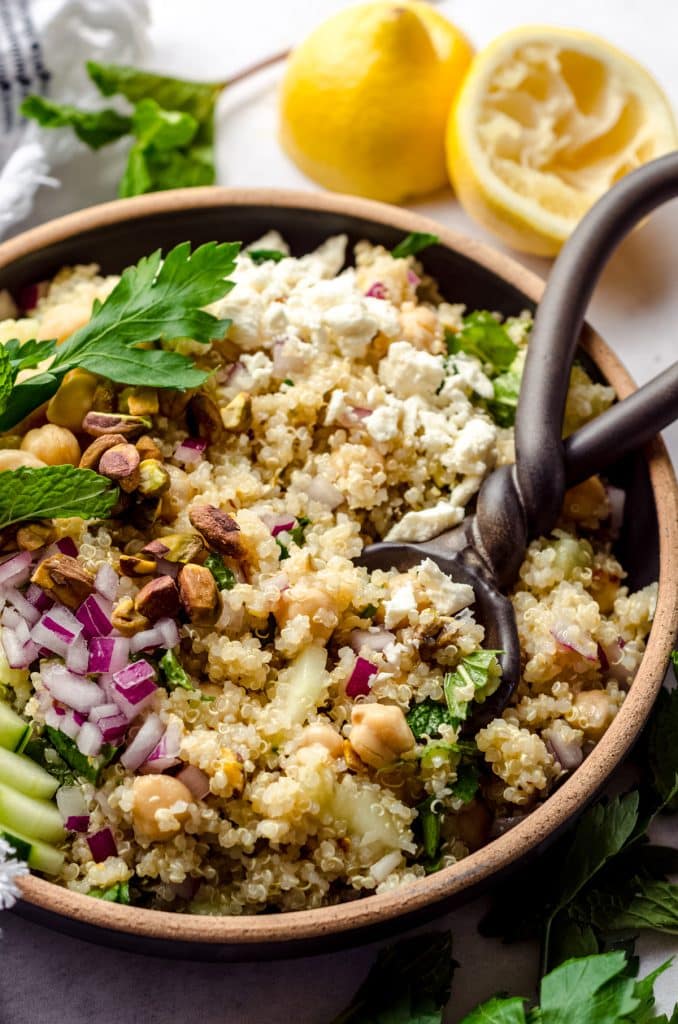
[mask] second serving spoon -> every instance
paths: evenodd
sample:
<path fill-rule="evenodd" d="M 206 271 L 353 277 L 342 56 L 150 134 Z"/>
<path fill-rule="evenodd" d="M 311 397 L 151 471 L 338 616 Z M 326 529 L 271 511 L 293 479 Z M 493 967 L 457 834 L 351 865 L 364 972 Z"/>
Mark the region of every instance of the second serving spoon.
<path fill-rule="evenodd" d="M 551 532 L 560 514 L 566 488 L 580 482 L 651 439 L 678 416 L 678 362 L 563 441 L 562 428 L 571 368 L 589 299 L 602 270 L 621 239 L 654 209 L 678 195 L 678 152 L 657 159 L 624 177 L 586 214 L 556 260 L 537 311 L 527 350 L 516 417 L 516 463 L 494 470 L 481 485 L 475 511 L 460 526 L 426 542 L 379 542 L 366 547 L 356 562 L 370 570 L 395 568 L 403 572 L 429 557 L 451 578 L 474 587 L 477 618 L 485 627 L 485 645 L 500 652 L 502 678 L 498 690 L 482 704 L 476 704 L 465 727 L 474 732 L 504 710 L 519 680 L 521 668 L 520 648 L 512 603 L 505 593 L 515 583 L 529 540 Z"/>

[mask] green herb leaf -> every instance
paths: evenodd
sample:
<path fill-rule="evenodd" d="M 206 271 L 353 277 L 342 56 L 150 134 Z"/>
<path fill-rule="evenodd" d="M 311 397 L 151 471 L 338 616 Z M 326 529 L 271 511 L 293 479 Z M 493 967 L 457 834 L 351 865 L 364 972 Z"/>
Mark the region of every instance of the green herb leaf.
<path fill-rule="evenodd" d="M 378 609 L 376 605 L 372 604 L 368 604 L 362 609 L 358 613 L 361 618 L 372 619 L 376 614 Z"/>
<path fill-rule="evenodd" d="M 290 536 L 293 542 L 299 547 L 303 546 L 305 539 L 305 531 L 311 520 L 303 515 L 297 518 L 296 523 L 290 532 Z"/>
<path fill-rule="evenodd" d="M 49 726 L 45 726 L 45 731 L 47 739 L 57 753 L 72 770 L 76 778 L 83 778 L 97 786 L 101 771 L 108 765 L 117 753 L 117 749 L 107 744 L 103 746 L 100 755 L 96 758 L 91 758 L 82 754 L 73 740 L 60 731 Z M 50 770 L 48 760 L 44 765 Z"/>
<path fill-rule="evenodd" d="M 425 737 L 435 738 L 440 735 L 440 725 L 452 725 L 452 720 L 446 707 L 428 698 L 415 706 L 406 714 L 406 719 L 415 739 L 419 740 Z"/>
<path fill-rule="evenodd" d="M 57 390 L 63 373 L 56 374 L 45 372 L 36 375 L 14 386 L 4 404 L 4 410 L 0 412 L 0 431 L 5 432 L 25 418 L 28 414 L 51 398 Z"/>
<path fill-rule="evenodd" d="M 439 850 L 441 839 L 441 827 L 440 816 L 432 808 L 435 801 L 434 796 L 430 796 L 417 805 L 418 819 L 421 829 L 424 853 L 430 861 L 435 859 Z"/>
<path fill-rule="evenodd" d="M 158 664 L 169 691 L 179 688 L 192 691 L 196 689 L 181 663 L 172 650 L 166 650 L 159 660 Z"/>
<path fill-rule="evenodd" d="M 14 371 L 18 372 L 22 370 L 35 368 L 44 360 L 53 354 L 56 348 L 56 340 L 28 340 L 22 343 L 17 339 L 12 339 L 4 344 L 4 348 L 9 356 Z"/>
<path fill-rule="evenodd" d="M 598 906 L 593 908 L 594 919 L 597 926 L 605 931 L 628 930 L 638 931 L 648 929 L 671 934 L 678 934 L 678 885 L 665 881 L 633 878 L 624 894 L 615 893 L 605 910 L 598 900 Z"/>
<path fill-rule="evenodd" d="M 635 982 L 626 975 L 627 965 L 626 957 L 620 952 L 615 952 L 567 961 L 542 979 L 540 991 L 541 1024 L 571 1024 L 575 1021 L 585 1021 L 589 1024 L 614 1024 L 638 1008 L 640 1001 L 634 994 Z"/>
<path fill-rule="evenodd" d="M 495 997 L 482 1004 L 465 1017 L 460 1024 L 525 1024 L 524 999 L 517 997 Z"/>
<path fill-rule="evenodd" d="M 0 414 L 6 409 L 11 393 L 15 377 L 15 372 L 13 368 L 11 360 L 7 350 L 7 346 L 0 345 Z"/>
<path fill-rule="evenodd" d="M 205 560 L 205 565 L 210 571 L 217 584 L 219 590 L 231 590 L 235 585 L 236 581 L 234 573 L 226 566 L 222 557 L 215 553 L 210 553 Z"/>
<path fill-rule="evenodd" d="M 494 378 L 493 382 L 494 394 L 494 399 L 488 403 L 487 409 L 492 417 L 499 426 L 508 427 L 514 425 L 521 384 L 521 375 L 515 371 L 510 370 Z"/>
<path fill-rule="evenodd" d="M 87 894 L 92 897 L 106 901 L 118 903 L 124 905 L 130 905 L 130 898 L 129 883 L 127 881 L 117 883 L 105 889 L 97 888 L 90 889 Z"/>
<path fill-rule="evenodd" d="M 279 250 L 267 249 L 259 249 L 255 250 L 249 249 L 244 252 L 255 264 L 260 264 L 269 261 L 278 262 L 283 259 L 287 258 L 287 254 Z"/>
<path fill-rule="evenodd" d="M 662 804 L 667 805 L 669 810 L 678 810 L 678 797 L 675 792 L 678 785 L 678 687 L 670 691 L 662 690 L 658 697 L 648 735 L 648 759 L 654 786 Z"/>
<path fill-rule="evenodd" d="M 394 247 L 391 254 L 394 258 L 405 258 L 409 256 L 415 255 L 426 248 L 439 242 L 438 236 L 430 233 L 414 232 L 409 234 Z"/>
<path fill-rule="evenodd" d="M 19 521 L 77 516 L 85 519 L 102 519 L 107 517 L 118 499 L 118 489 L 106 478 L 88 469 L 79 469 L 69 465 L 61 465 L 42 468 L 21 468 L 0 473 L 0 529 Z"/>
<path fill-rule="evenodd" d="M 223 83 L 205 83 L 179 79 L 140 70 L 129 66 L 98 63 L 90 61 L 86 65 L 89 76 L 104 96 L 121 94 L 134 104 L 147 99 L 152 99 L 165 110 L 186 112 L 205 128 L 211 127 L 215 103 L 223 88 Z"/>
<path fill-rule="evenodd" d="M 23 116 L 34 120 L 44 128 L 71 127 L 82 142 L 96 150 L 117 140 L 130 132 L 132 125 L 130 117 L 122 115 L 110 108 L 92 111 L 82 110 L 67 104 L 58 104 L 42 96 L 33 94 L 28 96 L 21 105 L 20 110 Z"/>
<path fill-rule="evenodd" d="M 505 327 L 488 311 L 475 311 L 464 317 L 462 327 L 458 333 L 446 332 L 448 354 L 452 355 L 461 352 L 477 357 L 483 364 L 489 364 L 495 373 L 508 370 L 516 357 L 519 348 L 511 339 Z"/>
<path fill-rule="evenodd" d="M 456 965 L 451 955 L 452 949 L 451 934 L 447 932 L 415 936 L 379 952 L 377 960 L 349 1006 L 334 1020 L 332 1024 L 441 1024 L 444 1006 L 449 998 L 452 975 Z"/>
<path fill-rule="evenodd" d="M 194 138 L 199 126 L 197 120 L 190 114 L 183 111 L 163 109 L 153 98 L 145 98 L 136 105 L 132 118 L 132 129 L 138 140 L 145 145 L 151 145 L 160 150 L 166 150 L 178 148 L 188 145 Z"/>
<path fill-rule="evenodd" d="M 481 702 L 494 692 L 499 684 L 501 676 L 500 668 L 496 655 L 502 652 L 491 650 L 479 650 L 465 656 L 455 670 L 445 674 L 443 684 L 448 710 L 453 724 L 457 725 L 466 719 L 472 700 Z M 469 692 L 473 694 L 471 698 L 467 696 Z"/>
<path fill-rule="evenodd" d="M 457 767 L 457 779 L 450 787 L 453 798 L 462 800 L 464 804 L 471 802 L 475 797 L 478 791 L 480 782 L 480 771 L 477 765 L 473 763 L 463 762 Z"/>

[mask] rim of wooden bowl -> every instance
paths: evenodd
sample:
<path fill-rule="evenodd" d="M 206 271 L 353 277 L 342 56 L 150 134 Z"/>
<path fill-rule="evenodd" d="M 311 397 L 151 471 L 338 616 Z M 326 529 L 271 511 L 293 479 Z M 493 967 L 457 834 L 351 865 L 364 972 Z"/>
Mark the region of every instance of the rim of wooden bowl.
<path fill-rule="evenodd" d="M 85 925 L 136 936 L 187 943 L 242 945 L 307 941 L 369 927 L 422 911 L 498 874 L 544 843 L 593 797 L 635 742 L 661 686 L 678 626 L 678 489 L 670 460 L 662 441 L 656 438 L 645 450 L 657 513 L 660 548 L 659 596 L 651 637 L 630 691 L 610 728 L 579 769 L 559 789 L 515 827 L 451 867 L 392 891 L 329 907 L 278 914 L 211 917 L 128 907 L 86 897 L 33 875 L 21 880 L 22 898 L 37 907 Z M 349 215 L 403 230 L 435 233 L 443 245 L 478 263 L 537 303 L 545 286 L 542 279 L 507 255 L 414 212 L 348 196 L 273 189 L 249 189 L 209 187 L 171 191 L 105 203 L 57 219 L 0 243 L 0 272 L 11 263 L 35 251 L 81 233 L 160 214 L 222 206 L 252 206 L 270 208 L 273 228 L 276 207 Z M 636 388 L 633 380 L 612 351 L 593 330 L 587 329 L 581 343 L 621 398 Z"/>

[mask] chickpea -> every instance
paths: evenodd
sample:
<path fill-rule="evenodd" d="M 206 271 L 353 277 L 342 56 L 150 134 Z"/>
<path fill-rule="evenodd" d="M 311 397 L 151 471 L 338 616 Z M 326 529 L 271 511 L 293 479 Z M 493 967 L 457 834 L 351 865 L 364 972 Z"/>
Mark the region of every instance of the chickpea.
<path fill-rule="evenodd" d="M 188 807 L 181 807 L 171 813 L 178 823 L 170 828 L 162 828 L 157 818 L 157 812 L 171 809 L 177 804 L 190 804 L 194 802 L 192 793 L 182 782 L 171 776 L 150 774 L 136 777 L 133 783 L 133 794 L 134 800 L 132 812 L 135 831 L 148 840 L 155 841 L 169 839 L 178 833 L 189 812 Z"/>
<path fill-rule="evenodd" d="M 301 580 L 281 595 L 280 607 L 276 616 L 280 625 L 283 626 L 298 615 L 304 615 L 309 618 L 311 625 L 311 632 L 315 638 L 324 640 L 328 639 L 337 623 L 336 611 L 332 597 L 321 587 Z"/>
<path fill-rule="evenodd" d="M 98 382 L 97 377 L 85 370 L 79 369 L 73 369 L 66 374 L 57 392 L 49 401 L 46 412 L 47 420 L 51 423 L 77 432 L 81 430 L 82 422 L 86 414 L 94 408 L 94 397 Z"/>
<path fill-rule="evenodd" d="M 350 745 L 361 760 L 372 767 L 380 768 L 395 761 L 400 755 L 411 749 L 415 743 L 414 737 L 400 708 L 392 705 L 383 705 L 376 703 L 363 703 L 353 708 L 351 720 L 352 728 L 349 739 Z"/>
<path fill-rule="evenodd" d="M 615 710 L 606 691 L 598 689 L 581 691 L 576 697 L 573 702 L 574 713 L 572 717 L 578 727 L 582 729 L 587 738 L 598 739 L 603 735 L 614 717 Z"/>
<path fill-rule="evenodd" d="M 28 431 L 21 443 L 21 450 L 28 452 L 40 459 L 47 465 L 57 465 L 70 464 L 76 467 L 80 461 L 81 453 L 80 446 L 74 434 L 67 428 L 50 424 Z"/>
<path fill-rule="evenodd" d="M 571 488 L 565 492 L 562 511 L 564 516 L 584 525 L 596 528 L 601 520 L 606 519 L 610 513 L 608 494 L 600 478 L 596 476 L 592 476 L 581 483 Z"/>
<path fill-rule="evenodd" d="M 24 467 L 35 468 L 43 468 L 47 464 L 31 452 L 21 450 L 11 449 L 0 450 L 0 472 L 6 470 L 13 470 Z"/>
<path fill-rule="evenodd" d="M 303 731 L 297 745 L 298 748 L 303 748 L 315 745 L 319 745 L 327 749 L 333 757 L 338 758 L 343 755 L 343 740 L 337 731 L 329 725 L 321 723 L 317 723 L 306 727 Z"/>

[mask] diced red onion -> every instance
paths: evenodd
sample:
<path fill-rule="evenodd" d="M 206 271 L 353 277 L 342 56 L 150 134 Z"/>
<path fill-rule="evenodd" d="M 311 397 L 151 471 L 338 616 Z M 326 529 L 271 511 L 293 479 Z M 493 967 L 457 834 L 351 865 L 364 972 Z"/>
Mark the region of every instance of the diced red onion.
<path fill-rule="evenodd" d="M 0 586 L 5 587 L 5 586 L 18 587 L 27 581 L 31 573 L 32 567 L 32 557 L 30 552 L 26 551 L 22 551 L 7 558 L 0 564 Z"/>
<path fill-rule="evenodd" d="M 74 709 L 71 713 L 74 720 L 77 725 L 80 726 L 86 721 L 85 716 L 80 712 Z"/>
<path fill-rule="evenodd" d="M 85 713 L 100 704 L 104 703 L 104 694 L 100 687 L 90 680 L 77 676 L 68 670 L 65 665 L 53 663 L 43 665 L 41 672 L 43 683 L 54 699 L 77 711 Z"/>
<path fill-rule="evenodd" d="M 356 406 L 352 406 L 351 410 L 353 415 L 359 419 L 359 420 L 363 420 L 371 416 L 374 410 L 369 408 Z"/>
<path fill-rule="evenodd" d="M 365 296 L 382 300 L 385 300 L 389 298 L 388 288 L 381 282 L 378 281 L 373 283 L 369 289 L 365 292 Z"/>
<path fill-rule="evenodd" d="M 354 698 L 360 695 L 367 695 L 370 691 L 370 679 L 378 672 L 378 668 L 373 664 L 362 657 L 358 657 L 352 673 L 346 685 L 346 692 L 348 696 Z"/>
<path fill-rule="evenodd" d="M 410 284 L 416 287 L 421 283 L 421 278 L 412 270 L 408 268 L 407 275 L 407 279 Z"/>
<path fill-rule="evenodd" d="M 163 635 L 157 626 L 136 633 L 130 640 L 130 653 L 135 654 L 144 651 L 149 651 L 163 645 Z"/>
<path fill-rule="evenodd" d="M 56 793 L 56 803 L 62 817 L 65 822 L 70 818 L 75 817 L 88 816 L 88 804 L 81 786 L 61 786 Z"/>
<path fill-rule="evenodd" d="M 22 617 L 16 609 L 8 606 L 3 609 L 0 619 L 1 624 L 11 630 L 16 630 L 16 627 L 21 623 L 25 623 Z"/>
<path fill-rule="evenodd" d="M 84 636 L 88 639 L 94 636 L 108 636 L 112 630 L 112 626 L 110 618 L 112 611 L 112 603 L 100 594 L 92 594 L 86 598 L 75 613 L 76 619 L 82 624 Z"/>
<path fill-rule="evenodd" d="M 100 752 L 103 741 L 103 735 L 97 726 L 91 722 L 85 722 L 81 728 L 77 736 L 75 741 L 78 748 L 81 753 L 86 756 L 95 756 Z"/>
<path fill-rule="evenodd" d="M 338 488 L 325 478 L 321 476 L 315 476 L 311 481 L 306 489 L 306 493 L 309 498 L 327 506 L 331 510 L 337 508 L 345 499 L 343 494 Z"/>
<path fill-rule="evenodd" d="M 32 640 L 41 647 L 53 653 L 65 658 L 70 644 L 82 633 L 82 625 L 69 610 L 61 606 L 55 606 L 43 613 L 41 618 L 33 627 L 31 634 Z"/>
<path fill-rule="evenodd" d="M 193 765 L 188 765 L 177 774 L 176 778 L 183 782 L 191 792 L 198 800 L 202 799 L 208 794 L 210 789 L 208 776 L 200 769 Z"/>
<path fill-rule="evenodd" d="M 79 675 L 84 675 L 87 673 L 89 661 L 89 654 L 84 637 L 80 634 L 70 645 L 67 651 L 66 658 L 66 665 L 70 670 Z"/>
<path fill-rule="evenodd" d="M 130 651 L 130 642 L 128 638 L 122 637 L 110 637 L 94 636 L 89 643 L 89 654 L 88 673 L 112 673 L 124 667 L 128 662 Z"/>
<path fill-rule="evenodd" d="M 605 658 L 606 664 L 604 664 L 600 657 L 601 667 L 605 673 L 625 687 L 632 681 L 635 669 L 625 663 L 623 650 L 625 643 L 622 637 L 618 637 L 617 640 L 603 646 L 599 645 L 599 653 Z"/>
<path fill-rule="evenodd" d="M 112 566 L 107 563 L 101 565 L 96 574 L 94 583 L 96 591 L 105 598 L 110 601 L 115 601 L 117 594 L 119 578 Z"/>
<path fill-rule="evenodd" d="M 610 513 L 609 519 L 610 523 L 610 532 L 614 538 L 620 534 L 623 523 L 626 495 L 625 491 L 617 487 L 607 484 L 606 489 Z"/>
<path fill-rule="evenodd" d="M 163 640 L 163 644 L 167 649 L 171 649 L 177 646 L 180 640 L 179 631 L 176 621 L 168 617 L 158 619 L 155 626 L 161 633 Z"/>
<path fill-rule="evenodd" d="M 41 550 L 38 561 L 42 561 L 46 558 L 56 554 L 61 554 L 75 558 L 78 554 L 77 546 L 71 537 L 66 536 L 57 540 L 45 548 Z"/>
<path fill-rule="evenodd" d="M 179 443 L 175 449 L 173 457 L 177 461 L 187 466 L 195 466 L 203 459 L 204 453 L 207 447 L 207 442 L 201 439 L 191 438 L 187 438 Z"/>
<path fill-rule="evenodd" d="M 43 589 L 36 584 L 31 583 L 25 593 L 25 598 L 31 604 L 40 612 L 44 611 L 52 607 L 54 602 Z"/>
<path fill-rule="evenodd" d="M 584 635 L 577 636 L 578 627 L 570 625 L 557 625 L 550 630 L 551 634 L 560 646 L 577 654 L 589 662 L 597 662 L 597 646 L 588 634 L 583 634 L 583 630 L 579 631 Z"/>
<path fill-rule="evenodd" d="M 105 860 L 110 856 L 116 856 L 118 851 L 112 832 L 109 828 L 105 828 L 90 836 L 87 836 L 87 841 L 94 861 L 98 863 Z"/>
<path fill-rule="evenodd" d="M 382 652 L 388 646 L 395 641 L 396 637 L 393 633 L 383 629 L 369 630 L 353 629 L 350 634 L 349 642 L 352 649 L 357 655 L 364 648 L 376 653 Z"/>
<path fill-rule="evenodd" d="M 268 583 L 281 592 L 283 592 L 290 588 L 290 583 L 288 575 L 284 571 L 271 577 Z"/>
<path fill-rule="evenodd" d="M 221 371 L 223 376 L 222 382 L 225 383 L 233 384 L 235 376 L 239 373 L 246 373 L 246 370 L 243 364 L 239 361 L 223 367 Z M 217 376 L 221 372 L 217 371 Z"/>
<path fill-rule="evenodd" d="M 269 527 L 272 536 L 275 537 L 284 532 L 290 531 L 295 525 L 295 518 L 284 514 L 273 517 L 267 517 L 267 524 Z"/>
<path fill-rule="evenodd" d="M 2 645 L 10 668 L 27 668 L 38 656 L 38 646 L 31 640 L 22 640 L 17 631 L 3 626 L 1 633 Z"/>
<path fill-rule="evenodd" d="M 73 832 L 84 833 L 88 830 L 90 822 L 90 815 L 83 815 L 81 816 L 71 816 L 66 819 L 65 824 L 66 829 Z"/>
<path fill-rule="evenodd" d="M 24 595 L 14 587 L 8 586 L 4 593 L 5 598 L 30 626 L 36 623 L 40 617 L 40 613 L 36 607 L 28 601 Z"/>
<path fill-rule="evenodd" d="M 168 726 L 164 734 L 143 765 L 142 772 L 147 773 L 161 773 L 179 763 L 179 758 L 181 735 L 181 725 L 174 719 Z"/>
<path fill-rule="evenodd" d="M 108 743 L 122 739 L 129 726 L 129 720 L 117 703 L 112 702 L 97 707 L 90 712 L 90 721 L 94 723 L 102 734 L 104 741 Z"/>
<path fill-rule="evenodd" d="M 63 733 L 71 739 L 75 739 L 85 719 L 77 712 L 64 709 L 56 705 L 52 705 L 45 714 L 45 723 Z"/>
<path fill-rule="evenodd" d="M 123 669 L 115 673 L 113 677 L 116 697 L 120 696 L 133 707 L 138 708 L 151 700 L 157 689 L 154 679 L 155 674 L 151 665 L 142 659 L 134 663 L 130 664 Z"/>
<path fill-rule="evenodd" d="M 32 311 L 37 305 L 39 300 L 48 294 L 50 284 L 46 281 L 39 282 L 24 286 L 18 291 L 18 303 L 21 310 L 25 313 Z"/>
<path fill-rule="evenodd" d="M 157 714 L 150 714 L 143 723 L 139 731 L 123 753 L 120 759 L 121 764 L 129 771 L 136 771 L 158 744 L 165 730 L 164 725 Z"/>

